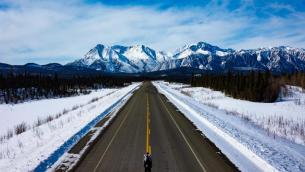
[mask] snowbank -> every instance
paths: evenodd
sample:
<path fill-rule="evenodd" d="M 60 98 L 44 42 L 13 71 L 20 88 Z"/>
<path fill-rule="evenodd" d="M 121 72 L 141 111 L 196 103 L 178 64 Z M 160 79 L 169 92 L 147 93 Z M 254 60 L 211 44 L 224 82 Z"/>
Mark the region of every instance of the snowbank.
<path fill-rule="evenodd" d="M 12 128 L 17 125 L 23 122 L 30 125 L 34 122 L 39 118 L 44 118 L 50 115 L 54 115 L 62 112 L 65 110 L 69 110 L 73 108 L 73 106 L 85 104 L 95 98 L 101 97 L 111 93 L 118 89 L 102 89 L 100 90 L 94 91 L 87 95 L 76 96 L 64 98 L 48 99 L 31 101 L 17 104 L 13 105 L 9 104 L 0 104 L 0 112 L 1 116 L 0 127 L 0 135 L 6 134 L 7 130 Z"/>
<path fill-rule="evenodd" d="M 301 145 L 280 137 L 272 135 L 262 128 L 248 119 L 230 112 L 226 109 L 222 109 L 217 106 L 217 104 L 208 104 L 212 102 L 202 102 L 194 97 L 193 94 L 198 95 L 198 97 L 205 97 L 205 100 L 218 100 L 225 96 L 219 92 L 216 92 L 211 95 L 209 91 L 207 92 L 196 90 L 197 88 L 190 88 L 186 85 L 180 85 L 170 84 L 163 82 L 154 82 L 154 84 L 158 89 L 162 93 L 184 113 L 211 141 L 235 164 L 239 167 L 241 171 L 295 171 L 305 171 L 305 149 L 304 145 Z M 241 100 L 235 102 L 231 102 L 230 106 L 243 108 L 244 105 Z M 250 110 L 256 110 L 257 107 Z"/>
<path fill-rule="evenodd" d="M 264 103 L 254 102 L 236 99 L 229 97 L 225 96 L 222 92 L 212 90 L 207 88 L 197 87 L 189 87 L 185 85 L 178 84 L 174 84 L 174 88 L 185 94 L 190 96 L 196 100 L 204 104 L 220 109 L 224 110 L 228 113 L 234 114 L 239 116 L 252 122 L 268 131 L 272 135 L 276 135 L 290 140 L 299 144 L 305 145 L 305 92 L 301 88 L 293 86 L 287 86 L 286 95 L 281 95 L 279 101 L 272 103 Z"/>

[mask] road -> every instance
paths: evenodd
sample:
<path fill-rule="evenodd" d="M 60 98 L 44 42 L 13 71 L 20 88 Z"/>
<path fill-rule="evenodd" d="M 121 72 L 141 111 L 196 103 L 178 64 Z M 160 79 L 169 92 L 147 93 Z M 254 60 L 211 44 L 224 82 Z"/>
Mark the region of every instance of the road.
<path fill-rule="evenodd" d="M 80 162 L 75 170 L 82 172 L 86 171 L 123 172 L 139 172 L 144 171 L 143 164 L 143 154 L 148 151 L 152 154 L 153 165 L 152 172 L 194 172 L 211 171 L 224 172 L 237 171 L 236 167 L 223 155 L 219 151 L 204 135 L 197 131 L 193 124 L 182 115 L 172 104 L 168 102 L 166 98 L 159 94 L 156 88 L 149 82 L 145 82 L 141 88 L 137 91 L 117 115 L 111 126 L 108 127 L 106 131 Z"/>

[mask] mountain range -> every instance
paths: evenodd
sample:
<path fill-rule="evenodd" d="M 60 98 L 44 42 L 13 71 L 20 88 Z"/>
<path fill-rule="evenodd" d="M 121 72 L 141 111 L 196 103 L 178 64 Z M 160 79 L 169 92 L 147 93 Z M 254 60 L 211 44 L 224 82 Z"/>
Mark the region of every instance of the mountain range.
<path fill-rule="evenodd" d="M 199 42 L 199 43 L 182 47 L 174 53 L 169 53 L 158 51 L 143 45 L 127 46 L 122 46 L 118 45 L 112 46 L 107 46 L 99 44 L 89 51 L 83 58 L 67 64 L 69 66 L 73 66 L 84 67 L 96 70 L 115 73 L 119 72 L 126 73 L 137 73 L 161 71 L 166 70 L 182 68 L 193 68 L 205 71 L 224 72 L 230 70 L 248 70 L 271 71 L 275 73 L 284 73 L 298 71 L 305 71 L 305 49 L 299 48 L 292 48 L 287 46 L 283 46 L 268 48 L 263 48 L 244 50 L 225 49 L 203 42 Z"/>
<path fill-rule="evenodd" d="M 60 73 L 64 74 L 68 73 L 72 74 L 77 73 L 97 73 L 120 74 L 160 74 L 166 74 L 174 71 L 193 72 L 195 71 L 200 73 L 209 72 L 221 73 L 229 71 L 248 71 L 252 70 L 261 71 L 270 71 L 274 73 L 289 73 L 297 71 L 305 71 L 305 49 L 301 48 L 294 48 L 287 46 L 283 46 L 268 48 L 263 48 L 243 50 L 225 49 L 203 42 L 199 42 L 196 44 L 188 45 L 181 48 L 172 53 L 158 51 L 144 45 L 126 46 L 117 45 L 109 46 L 98 44 L 81 58 L 65 65 L 54 63 L 42 65 L 31 63 L 24 65 L 11 65 L 0 63 L 0 72 L 4 73 L 11 69 L 18 72 L 27 71 L 38 73 Z"/>

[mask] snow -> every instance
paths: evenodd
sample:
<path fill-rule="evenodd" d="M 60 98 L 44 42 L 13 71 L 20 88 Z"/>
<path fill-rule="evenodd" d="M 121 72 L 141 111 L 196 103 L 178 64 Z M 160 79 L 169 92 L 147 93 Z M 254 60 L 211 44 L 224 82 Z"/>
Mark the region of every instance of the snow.
<path fill-rule="evenodd" d="M 103 52 L 101 53 L 103 57 L 100 57 L 100 55 L 96 46 L 93 50 L 92 48 L 88 53 L 86 53 L 82 62 L 84 65 L 88 65 L 88 66 L 92 64 L 96 61 L 100 59 L 105 57 L 106 56 L 105 53 L 105 49 L 109 49 L 109 47 L 105 46 L 104 47 L 102 50 Z"/>
<path fill-rule="evenodd" d="M 290 87 L 293 93 L 287 97 L 282 97 L 281 101 L 274 103 L 257 103 L 241 100 L 234 99 L 226 96 L 220 92 L 213 91 L 206 88 L 192 88 L 187 85 L 175 84 L 170 84 L 163 82 L 154 82 L 160 92 L 164 94 L 169 100 L 177 106 L 180 111 L 186 115 L 196 126 L 200 130 L 242 171 L 291 171 L 298 172 L 305 171 L 305 146 L 294 139 L 283 137 L 278 130 L 277 125 L 273 122 L 274 128 L 270 129 L 278 132 L 273 133 L 267 132 L 266 123 L 263 123 L 264 119 L 270 119 L 271 123 L 279 117 L 283 118 L 282 115 L 286 114 L 284 119 L 291 119 L 285 122 L 290 125 L 283 125 L 288 129 L 295 125 L 290 121 L 301 122 L 305 118 L 303 101 L 304 93 L 296 87 Z M 294 102 L 296 97 L 302 99 L 296 103 Z M 297 138 L 297 135 L 291 135 L 292 138 Z M 299 110 L 303 108 L 303 112 Z"/>
<path fill-rule="evenodd" d="M 32 124 L 34 122 L 39 118 L 44 118 L 50 115 L 54 115 L 62 112 L 64 109 L 67 110 L 71 109 L 73 106 L 87 103 L 94 98 L 101 97 L 111 93 L 118 89 L 100 89 L 102 90 L 92 91 L 90 94 L 86 95 L 77 96 L 64 98 L 48 99 L 33 101 L 17 104 L 0 104 L 1 119 L 0 124 L 0 136 L 6 133 L 8 130 L 13 128 L 14 126 L 24 122 L 28 124 Z"/>
<path fill-rule="evenodd" d="M 175 55 L 179 54 L 187 49 L 189 49 L 192 45 L 196 45 L 194 44 L 188 44 L 190 45 L 185 45 L 177 49 L 173 52 L 173 55 Z"/>
<path fill-rule="evenodd" d="M 100 56 L 96 53 L 94 54 L 92 54 L 86 55 L 83 62 L 85 65 L 89 65 L 93 64 L 96 60 L 100 59 Z"/>
<path fill-rule="evenodd" d="M 172 54 L 167 52 L 164 52 L 160 51 L 162 52 L 157 52 L 156 57 L 157 61 L 162 62 L 164 62 L 169 61 L 171 56 L 174 56 Z"/>
<path fill-rule="evenodd" d="M 162 52 L 157 52 L 143 45 L 134 45 L 136 46 L 131 46 L 126 49 L 122 55 L 128 59 L 132 64 L 133 67 L 136 66 L 136 70 L 137 72 L 150 71 L 154 71 L 159 70 L 159 68 L 162 62 L 170 60 L 166 53 Z"/>
<path fill-rule="evenodd" d="M 22 134 L 16 135 L 9 139 L 0 142 L 0 171 L 31 171 L 42 161 L 49 157 L 56 149 L 61 148 L 62 145 L 67 143 L 68 139 L 73 143 L 74 136 L 85 128 L 89 124 L 91 124 L 94 119 L 98 119 L 101 113 L 109 109 L 115 103 L 120 100 L 132 90 L 137 89 L 140 83 L 135 83 L 131 85 L 120 89 L 102 90 L 86 96 L 81 96 L 69 98 L 46 100 L 42 100 L 49 102 L 41 104 L 38 108 L 37 103 L 41 101 L 33 102 L 29 102 L 27 106 L 31 106 L 32 111 L 30 114 L 34 114 L 33 112 L 36 112 L 36 109 L 44 109 L 45 111 L 40 112 L 49 112 L 47 111 L 58 112 L 52 108 L 57 108 L 57 110 L 68 107 L 65 101 L 70 101 L 70 107 L 84 103 L 86 103 L 74 110 L 69 111 L 60 117 L 37 127 L 33 127 Z M 32 120 L 26 121 L 29 123 L 37 119 L 29 116 Z M 93 98 L 97 98 L 97 96 L 101 96 L 96 101 L 92 101 Z M 16 116 L 11 117 L 16 119 Z"/>
<path fill-rule="evenodd" d="M 193 54 L 198 54 L 208 55 L 212 54 L 208 51 L 200 49 L 196 50 L 195 52 L 190 49 L 186 49 L 180 53 L 176 58 L 177 59 L 182 59 L 187 57 Z"/>
<path fill-rule="evenodd" d="M 229 54 L 226 52 L 220 51 L 216 51 L 216 55 L 221 56 L 225 56 Z"/>
<path fill-rule="evenodd" d="M 260 116 L 268 116 L 273 115 L 280 116 L 284 116 L 288 118 L 297 120 L 301 118 L 301 119 L 305 119 L 305 94 L 301 90 L 291 93 L 294 94 L 286 97 L 282 97 L 281 100 L 274 103 L 266 103 L 254 102 L 236 99 L 226 96 L 221 92 L 212 90 L 208 88 L 194 87 L 196 88 L 186 88 L 180 89 L 190 93 L 195 99 L 204 103 L 211 103 L 217 106 L 221 109 L 226 109 L 232 111 L 236 111 L 240 113 L 248 114 L 251 113 L 249 116 L 259 115 Z M 302 105 L 296 104 L 295 100 L 296 101 L 300 101 Z M 288 86 L 295 89 L 299 87 L 297 87 Z M 293 115 L 290 114 L 293 113 Z"/>
<path fill-rule="evenodd" d="M 195 88 L 181 88 L 180 90 L 186 93 L 191 95 L 194 99 L 204 104 L 212 106 L 229 112 L 233 112 L 242 116 L 249 119 L 256 124 L 259 125 L 265 129 L 269 129 L 271 133 L 274 133 L 282 137 L 284 137 L 299 144 L 305 145 L 305 136 L 300 135 L 292 129 L 298 126 L 302 126 L 305 127 L 305 93 L 301 88 L 292 86 L 287 86 L 287 96 L 281 96 L 280 101 L 273 103 L 264 103 L 254 102 L 236 99 L 226 96 L 222 93 L 218 91 L 214 91 L 210 89 L 197 87 Z M 284 124 L 277 125 L 280 121 L 277 120 L 282 120 Z"/>
<path fill-rule="evenodd" d="M 249 69 L 257 68 L 260 70 L 264 70 L 267 68 L 273 71 L 279 72 L 292 71 L 296 70 L 299 71 L 305 63 L 305 53 L 304 49 L 287 48 L 280 46 L 281 47 L 251 49 L 245 50 L 222 49 L 206 43 L 200 42 L 197 44 L 193 44 L 185 46 L 179 49 L 173 54 L 157 51 L 143 45 L 128 46 L 128 47 L 116 45 L 117 46 L 105 46 L 100 44 L 96 47 L 88 52 L 83 59 L 70 63 L 70 65 L 82 66 L 97 69 L 101 66 L 106 66 L 105 71 L 112 72 L 124 72 L 129 73 L 148 72 L 173 69 L 181 67 L 190 66 L 194 60 L 199 63 L 205 66 L 214 66 L 213 68 L 228 70 L 228 67 L 234 68 Z M 220 58 L 222 59 L 223 63 L 213 63 L 213 58 Z M 198 59 L 205 58 L 209 56 L 208 64 L 202 64 L 206 62 Z M 190 58 L 182 63 L 183 59 L 187 58 L 192 55 L 196 55 L 196 58 Z M 238 62 L 241 58 L 245 63 L 241 64 Z M 232 64 L 228 66 L 222 64 L 224 63 Z M 211 69 L 211 67 L 204 67 L 207 69 Z M 222 57 L 229 57 L 231 58 L 223 58 Z M 99 57 L 100 54 L 103 57 Z"/>
<path fill-rule="evenodd" d="M 193 54 L 193 51 L 189 49 L 187 49 L 185 50 L 179 54 L 177 58 L 175 59 L 182 59 L 187 57 Z"/>
<path fill-rule="evenodd" d="M 259 52 L 257 55 L 257 61 L 261 61 L 262 57 L 261 59 L 261 56 Z"/>
<path fill-rule="evenodd" d="M 134 45 L 136 46 L 131 46 L 123 55 L 125 56 L 132 61 L 137 62 L 141 61 L 142 60 L 149 60 L 150 58 L 143 50 L 141 45 Z"/>
<path fill-rule="evenodd" d="M 205 50 L 199 49 L 195 52 L 199 54 L 207 55 L 212 54 L 210 52 Z"/>

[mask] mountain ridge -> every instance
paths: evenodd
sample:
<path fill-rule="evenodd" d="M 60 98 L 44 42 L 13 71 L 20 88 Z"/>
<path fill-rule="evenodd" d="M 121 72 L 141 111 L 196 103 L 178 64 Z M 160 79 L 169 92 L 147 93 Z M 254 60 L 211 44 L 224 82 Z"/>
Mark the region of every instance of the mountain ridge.
<path fill-rule="evenodd" d="M 116 73 L 116 72 L 131 73 L 156 72 L 154 71 L 166 70 L 184 67 L 194 68 L 207 71 L 224 72 L 230 70 L 248 70 L 271 71 L 275 73 L 289 73 L 297 71 L 305 71 L 305 50 L 301 48 L 294 48 L 287 46 L 281 46 L 269 48 L 246 49 L 236 50 L 230 48 L 226 49 L 203 42 L 198 42 L 198 43 L 185 46 L 179 49 L 173 54 L 157 51 L 144 45 L 124 46 L 119 45 L 109 46 L 98 44 L 87 53 L 83 58 L 67 64 L 68 65 L 83 67 L 87 67 L 92 69 Z"/>
<path fill-rule="evenodd" d="M 87 52 L 83 58 L 74 61 L 63 65 L 56 63 L 51 63 L 44 65 L 40 65 L 33 63 L 28 63 L 24 65 L 11 65 L 0 63 L 0 73 L 8 73 L 12 71 L 19 73 L 27 72 L 36 74 L 43 73 L 53 74 L 58 73 L 64 74 L 69 72 L 69 75 L 78 74 L 84 74 L 86 75 L 95 74 L 126 75 L 166 75 L 167 73 L 183 75 L 189 75 L 194 72 L 199 73 L 225 73 L 229 71 L 236 72 L 245 72 L 253 70 L 258 71 L 270 71 L 275 74 L 290 73 L 300 71 L 305 72 L 305 49 L 301 48 L 294 48 L 287 46 L 282 46 L 267 48 L 247 49 L 235 50 L 230 48 L 226 49 L 203 42 L 199 42 L 196 44 L 190 44 L 178 49 L 173 53 L 158 51 L 144 45 L 125 46 L 119 45 L 108 46 L 102 44 L 98 44 Z"/>

